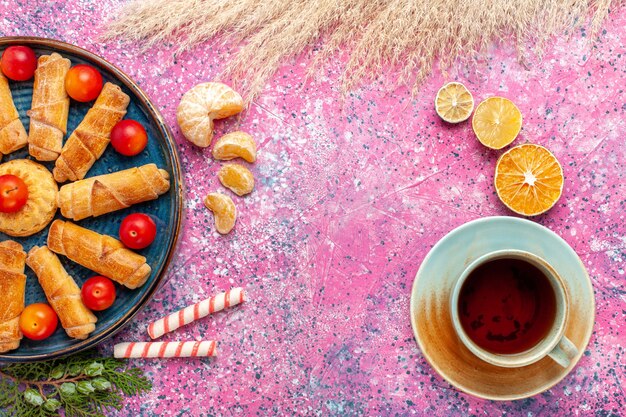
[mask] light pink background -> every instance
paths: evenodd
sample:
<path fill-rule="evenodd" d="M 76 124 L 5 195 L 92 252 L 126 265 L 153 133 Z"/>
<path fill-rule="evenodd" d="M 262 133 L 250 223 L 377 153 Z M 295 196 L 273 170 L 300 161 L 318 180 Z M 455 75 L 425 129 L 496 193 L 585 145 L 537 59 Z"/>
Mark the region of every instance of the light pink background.
<path fill-rule="evenodd" d="M 169 281 L 127 328 L 101 346 L 101 354 L 111 355 L 113 343 L 146 339 L 145 326 L 157 317 L 232 286 L 245 286 L 251 302 L 177 331 L 169 339 L 219 339 L 219 357 L 209 360 L 132 361 L 155 383 L 152 393 L 130 400 L 118 416 L 301 415 L 621 415 L 625 406 L 626 339 L 625 236 L 626 92 L 626 10 L 613 11 L 596 44 L 590 45 L 584 30 L 554 41 L 541 59 L 531 55 L 526 67 L 519 65 L 513 48 L 501 45 L 471 68 L 463 66 L 447 75 L 433 74 L 413 99 L 405 88 L 389 93 L 377 82 L 342 97 L 338 89 L 342 59 L 331 62 L 314 82 L 303 79 L 311 57 L 306 55 L 286 64 L 241 118 L 216 123 L 218 134 L 240 128 L 253 134 L 259 145 L 258 162 L 251 167 L 258 182 L 254 193 L 246 198 L 234 198 L 240 213 L 234 232 L 224 238 L 215 232 L 212 215 L 201 205 L 204 195 L 220 188 L 210 151 L 197 148 L 182 139 L 174 117 L 180 96 L 195 84 L 215 78 L 232 52 L 209 42 L 175 58 L 171 46 L 164 45 L 144 53 L 124 42 L 98 40 L 102 27 L 120 5 L 118 1 L 15 2 L 0 0 L 0 36 L 29 35 L 63 40 L 95 52 L 121 68 L 144 89 L 164 115 L 177 139 L 187 187 L 186 222 Z M 562 163 L 566 179 L 563 197 L 549 213 L 534 219 L 562 236 L 578 253 L 590 273 L 596 293 L 597 321 L 591 342 L 576 370 L 551 390 L 528 400 L 499 403 L 480 400 L 456 391 L 427 365 L 414 340 L 409 319 L 409 293 L 416 271 L 429 249 L 452 228 L 479 217 L 512 214 L 499 201 L 491 184 L 498 151 L 488 151 L 477 142 L 468 122 L 452 127 L 441 122 L 433 111 L 434 94 L 444 82 L 455 79 L 466 83 L 477 101 L 496 94 L 513 99 L 524 114 L 524 126 L 516 143 L 532 142 L 547 146 Z"/>

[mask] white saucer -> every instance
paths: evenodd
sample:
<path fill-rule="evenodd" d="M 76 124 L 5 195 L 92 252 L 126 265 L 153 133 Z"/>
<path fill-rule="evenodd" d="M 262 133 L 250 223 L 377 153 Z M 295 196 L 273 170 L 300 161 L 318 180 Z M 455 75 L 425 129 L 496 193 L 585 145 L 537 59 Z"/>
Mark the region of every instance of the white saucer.
<path fill-rule="evenodd" d="M 570 372 L 582 356 L 591 336 L 595 317 L 595 303 L 593 289 L 585 267 L 573 249 L 560 237 L 545 227 L 528 220 L 512 217 L 489 217 L 466 223 L 446 235 L 430 251 L 420 266 L 413 285 L 411 297 L 411 321 L 416 340 L 426 359 L 437 372 L 452 385 L 465 392 L 478 397 L 494 400 L 513 400 L 533 396 L 554 386 Z M 449 309 L 449 295 L 456 281 L 466 266 L 481 255 L 500 249 L 514 249 L 527 251 L 539 256 L 551 264 L 564 280 L 570 303 L 565 334 L 576 346 L 579 352 L 568 368 L 563 368 L 547 357 L 531 365 L 514 369 L 497 367 L 481 360 L 472 354 L 461 342 L 453 329 Z"/>

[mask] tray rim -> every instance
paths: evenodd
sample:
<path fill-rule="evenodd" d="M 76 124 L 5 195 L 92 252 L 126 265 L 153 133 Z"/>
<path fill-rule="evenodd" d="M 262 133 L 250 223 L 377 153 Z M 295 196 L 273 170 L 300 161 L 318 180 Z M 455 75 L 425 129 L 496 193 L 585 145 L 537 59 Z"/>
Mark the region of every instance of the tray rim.
<path fill-rule="evenodd" d="M 174 227 L 173 232 L 167 241 L 167 257 L 157 272 L 156 278 L 148 290 L 137 303 L 132 306 L 106 330 L 96 336 L 90 337 L 67 347 L 51 353 L 32 355 L 22 355 L 0 354 L 0 362 L 34 362 L 53 359 L 80 352 L 96 346 L 119 332 L 144 308 L 164 282 L 164 278 L 173 258 L 177 252 L 182 224 L 184 201 L 184 186 L 182 172 L 177 148 L 172 132 L 159 111 L 146 94 L 126 73 L 116 66 L 98 55 L 78 46 L 66 42 L 48 38 L 25 36 L 12 36 L 4 37 L 0 36 L 0 47 L 16 45 L 24 45 L 51 48 L 61 52 L 65 52 L 78 56 L 84 60 L 93 62 L 109 71 L 122 83 L 137 96 L 141 104 L 147 111 L 148 115 L 155 123 L 157 129 L 162 136 L 172 165 L 172 177 L 173 183 L 170 190 L 175 199 L 174 206 Z"/>

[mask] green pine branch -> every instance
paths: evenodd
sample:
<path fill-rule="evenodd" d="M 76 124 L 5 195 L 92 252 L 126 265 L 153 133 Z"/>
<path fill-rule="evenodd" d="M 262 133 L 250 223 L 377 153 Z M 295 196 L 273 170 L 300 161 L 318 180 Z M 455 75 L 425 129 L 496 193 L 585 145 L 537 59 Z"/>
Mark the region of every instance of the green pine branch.
<path fill-rule="evenodd" d="M 113 409 L 121 409 L 124 397 L 142 394 L 151 390 L 152 385 L 140 369 L 127 366 L 125 362 L 112 358 L 97 358 L 94 351 L 43 362 L 10 364 L 0 368 L 0 416 L 15 417 L 46 417 L 59 415 L 60 410 L 64 409 L 66 417 L 104 417 L 107 411 Z"/>

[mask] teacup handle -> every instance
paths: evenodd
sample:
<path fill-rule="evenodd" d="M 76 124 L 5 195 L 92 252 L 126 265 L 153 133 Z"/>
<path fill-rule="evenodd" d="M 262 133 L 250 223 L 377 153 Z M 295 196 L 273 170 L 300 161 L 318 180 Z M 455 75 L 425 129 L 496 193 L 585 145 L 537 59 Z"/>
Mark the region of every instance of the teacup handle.
<path fill-rule="evenodd" d="M 578 354 L 578 350 L 576 347 L 567 337 L 563 336 L 559 342 L 555 347 L 548 355 L 556 362 L 561 366 L 565 368 L 569 367 L 572 359 Z"/>

